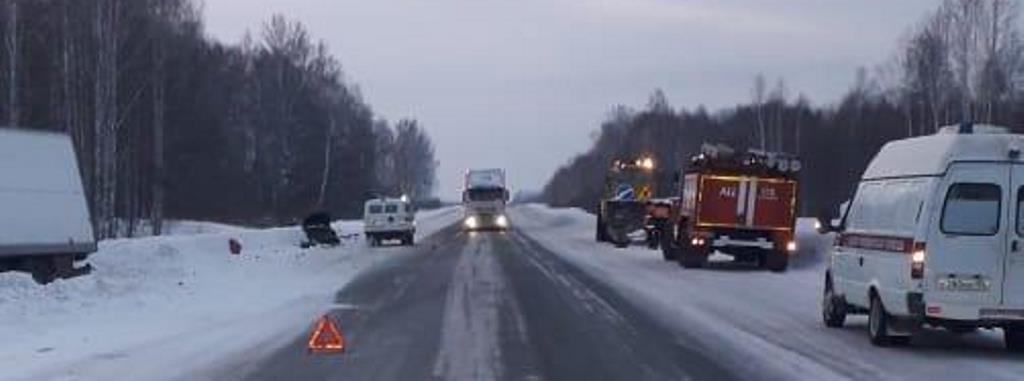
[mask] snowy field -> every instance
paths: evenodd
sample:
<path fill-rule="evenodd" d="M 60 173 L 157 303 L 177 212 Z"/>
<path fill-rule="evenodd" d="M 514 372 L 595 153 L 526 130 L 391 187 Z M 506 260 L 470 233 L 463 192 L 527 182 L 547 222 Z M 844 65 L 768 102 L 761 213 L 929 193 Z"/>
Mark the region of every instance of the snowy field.
<path fill-rule="evenodd" d="M 329 309 L 335 292 L 361 271 L 388 257 L 388 250 L 368 250 L 361 236 L 362 222 L 339 222 L 334 225 L 340 235 L 351 235 L 340 248 L 299 249 L 303 235 L 298 227 L 259 230 L 196 222 L 183 222 L 170 225 L 172 236 L 104 241 L 90 261 L 96 268 L 91 275 L 41 286 L 34 283 L 27 273 L 0 273 L 0 374 L 2 380 L 188 379 L 193 372 L 216 368 L 220 360 L 244 355 L 260 356 L 250 348 L 262 348 L 269 353 L 305 332 L 320 313 Z M 425 237 L 457 220 L 456 208 L 447 208 L 418 214 L 418 237 Z M 228 239 L 237 238 L 243 245 L 242 255 L 229 255 Z"/>
<path fill-rule="evenodd" d="M 1024 371 L 1024 358 L 1003 351 L 1002 331 L 996 330 L 960 335 L 939 330 L 929 331 L 915 339 L 910 347 L 876 348 L 868 342 L 865 316 L 850 317 L 844 329 L 827 329 L 821 322 L 819 306 L 824 267 L 824 249 L 832 238 L 812 232 L 812 220 L 800 220 L 798 236 L 800 251 L 787 273 L 777 274 L 725 264 L 716 264 L 709 269 L 685 270 L 676 264 L 662 261 L 660 252 L 636 246 L 624 250 L 594 242 L 595 217 L 579 209 L 553 209 L 537 205 L 515 207 L 510 214 L 512 224 L 544 246 L 598 279 L 605 281 L 623 295 L 654 314 L 661 323 L 697 338 L 703 347 L 716 349 L 713 354 L 734 360 L 732 366 L 753 378 L 836 380 L 848 379 L 943 380 L 1020 380 Z"/>

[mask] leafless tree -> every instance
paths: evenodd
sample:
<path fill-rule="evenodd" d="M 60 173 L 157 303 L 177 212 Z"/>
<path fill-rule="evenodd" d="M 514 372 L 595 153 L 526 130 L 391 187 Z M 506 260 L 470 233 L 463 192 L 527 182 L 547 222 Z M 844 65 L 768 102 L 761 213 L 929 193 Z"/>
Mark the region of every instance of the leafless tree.
<path fill-rule="evenodd" d="M 765 124 L 764 107 L 764 103 L 766 99 L 766 80 L 763 74 L 758 73 L 755 78 L 752 90 L 752 97 L 756 107 L 757 127 L 757 132 L 759 144 L 759 148 L 763 150 L 767 150 L 767 133 Z"/>
<path fill-rule="evenodd" d="M 19 4 L 20 0 L 6 0 L 6 6 L 5 35 L 4 44 L 7 60 L 6 64 L 7 68 L 7 87 L 8 92 L 7 97 L 7 124 L 11 126 L 19 126 L 20 122 L 19 85 L 19 53 L 21 49 L 21 35 L 19 32 Z"/>

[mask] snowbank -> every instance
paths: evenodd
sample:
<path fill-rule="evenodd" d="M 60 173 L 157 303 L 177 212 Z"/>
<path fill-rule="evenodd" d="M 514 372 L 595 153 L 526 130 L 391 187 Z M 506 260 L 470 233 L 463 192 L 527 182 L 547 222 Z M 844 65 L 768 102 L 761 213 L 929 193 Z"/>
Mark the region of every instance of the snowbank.
<path fill-rule="evenodd" d="M 367 250 L 361 236 L 361 222 L 341 222 L 333 224 L 340 234 L 350 236 L 339 248 L 299 249 L 303 235 L 298 227 L 259 230 L 204 223 L 172 225 L 172 233 L 185 235 L 104 241 L 90 261 L 96 269 L 91 275 L 41 286 L 34 283 L 28 275 L 17 273 L 0 273 L 0 351 L 0 379 L 162 379 L 185 378 L 194 371 L 217 365 L 218 359 L 234 357 L 240 350 L 258 347 L 271 351 L 302 334 L 316 317 L 333 302 L 334 293 L 357 273 L 391 256 L 379 255 L 385 251 Z M 456 221 L 456 212 L 450 208 L 420 213 L 418 235 L 426 236 Z M 241 255 L 229 255 L 228 239 L 238 239 L 244 247 Z"/>
<path fill-rule="evenodd" d="M 865 316 L 849 317 L 846 329 L 827 329 L 821 323 L 819 302 L 825 261 L 824 250 L 833 238 L 814 233 L 812 220 L 801 220 L 798 226 L 799 255 L 790 271 L 780 274 L 725 265 L 699 270 L 684 270 L 674 263 L 663 262 L 660 252 L 638 247 L 620 249 L 594 242 L 595 217 L 579 209 L 551 209 L 537 204 L 514 208 L 509 214 L 518 229 L 597 279 L 604 281 L 626 297 L 652 313 L 662 323 L 725 359 L 736 359 L 733 367 L 752 379 L 1019 379 L 1024 367 L 1018 357 L 1003 351 L 1000 331 L 987 331 L 975 334 L 958 335 L 943 331 L 930 331 L 916 338 L 914 345 L 908 348 L 877 348 L 868 343 Z"/>

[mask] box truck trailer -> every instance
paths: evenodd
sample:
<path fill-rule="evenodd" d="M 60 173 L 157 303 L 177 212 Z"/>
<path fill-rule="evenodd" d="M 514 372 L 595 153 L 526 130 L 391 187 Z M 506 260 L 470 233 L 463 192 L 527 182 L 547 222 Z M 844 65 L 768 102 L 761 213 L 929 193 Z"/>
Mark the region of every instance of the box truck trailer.
<path fill-rule="evenodd" d="M 30 272 L 38 283 L 47 283 L 53 280 L 87 273 L 91 267 L 75 268 L 73 263 L 96 251 L 97 246 L 73 144 L 69 136 L 64 134 L 5 128 L 0 128 L 0 270 L 16 270 Z"/>

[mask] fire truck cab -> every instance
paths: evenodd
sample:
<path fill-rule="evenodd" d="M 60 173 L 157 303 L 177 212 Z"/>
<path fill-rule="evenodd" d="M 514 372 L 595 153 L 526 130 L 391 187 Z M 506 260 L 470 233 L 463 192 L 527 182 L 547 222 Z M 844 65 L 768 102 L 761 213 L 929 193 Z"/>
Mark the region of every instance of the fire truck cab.
<path fill-rule="evenodd" d="M 735 261 L 753 263 L 776 272 L 786 271 L 790 256 L 797 251 L 794 232 L 798 185 L 796 176 L 802 166 L 796 156 L 752 150 L 740 153 L 724 146 L 705 145 L 700 154 L 692 158 L 690 166 L 680 174 L 678 184 L 679 200 L 673 212 L 674 224 L 668 224 L 662 236 L 672 238 L 661 240 L 665 259 L 676 260 L 683 266 L 689 268 L 703 267 L 711 253 L 720 250 L 734 257 Z"/>

